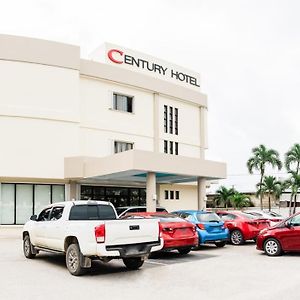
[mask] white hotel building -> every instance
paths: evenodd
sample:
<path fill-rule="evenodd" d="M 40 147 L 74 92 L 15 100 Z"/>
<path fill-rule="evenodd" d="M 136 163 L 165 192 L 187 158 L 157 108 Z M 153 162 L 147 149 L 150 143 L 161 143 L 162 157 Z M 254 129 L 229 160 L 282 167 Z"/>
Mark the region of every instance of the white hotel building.
<path fill-rule="evenodd" d="M 80 59 L 80 47 L 48 41 L 0 34 L 0 130 L 1 134 L 0 157 L 0 224 L 23 224 L 31 215 L 39 212 L 43 206 L 56 201 L 76 199 L 96 199 L 110 201 L 117 206 L 147 205 L 148 210 L 154 210 L 157 204 L 168 209 L 205 209 L 206 180 L 226 178 L 226 167 L 224 163 L 205 160 L 205 150 L 207 146 L 206 120 L 207 98 L 200 90 L 200 80 L 198 74 L 167 62 L 122 47 L 106 44 L 94 52 L 89 60 Z"/>

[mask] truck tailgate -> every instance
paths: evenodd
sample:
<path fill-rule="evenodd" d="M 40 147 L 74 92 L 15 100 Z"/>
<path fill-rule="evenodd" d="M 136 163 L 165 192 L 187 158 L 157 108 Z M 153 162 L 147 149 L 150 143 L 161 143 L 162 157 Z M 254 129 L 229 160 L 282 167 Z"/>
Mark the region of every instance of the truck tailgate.
<path fill-rule="evenodd" d="M 157 219 L 130 219 L 124 220 L 118 219 L 120 220 L 113 220 L 105 221 L 105 243 L 107 246 L 136 244 L 141 243 L 154 242 L 159 240 L 159 225 Z"/>

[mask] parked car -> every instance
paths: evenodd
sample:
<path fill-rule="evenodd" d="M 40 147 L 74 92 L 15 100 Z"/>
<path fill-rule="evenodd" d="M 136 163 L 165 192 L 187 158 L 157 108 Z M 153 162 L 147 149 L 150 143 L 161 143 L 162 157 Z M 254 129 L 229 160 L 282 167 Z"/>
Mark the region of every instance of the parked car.
<path fill-rule="evenodd" d="M 146 212 L 142 213 L 130 213 L 126 214 L 123 218 L 155 218 L 159 220 L 163 242 L 164 244 L 161 250 L 165 251 L 176 250 L 181 254 L 188 254 L 192 248 L 198 245 L 198 237 L 195 226 L 189 222 L 175 215 L 171 214 L 167 214 L 163 212 Z"/>
<path fill-rule="evenodd" d="M 146 206 L 129 206 L 125 207 L 117 207 L 116 210 L 119 217 L 120 218 L 128 213 L 135 213 L 146 212 L 147 210 Z M 156 212 L 163 212 L 168 213 L 168 212 L 165 208 L 161 207 L 157 207 L 156 210 Z"/>
<path fill-rule="evenodd" d="M 145 258 L 149 255 L 150 251 L 160 250 L 163 245 L 160 236 L 159 222 L 155 219 L 125 220 L 121 220 L 117 219 L 116 211 L 111 203 L 102 201 L 90 201 L 69 201 L 53 204 L 45 208 L 38 216 L 34 215 L 24 226 L 23 231 L 23 248 L 25 257 L 30 259 L 35 257 L 40 251 L 57 252 L 66 254 L 66 265 L 69 271 L 73 275 L 79 275 L 91 266 L 91 259 L 98 259 L 107 262 L 115 258 L 121 258 L 128 269 L 137 269 L 143 265 Z"/>
<path fill-rule="evenodd" d="M 225 226 L 229 229 L 230 235 L 230 242 L 235 245 L 239 245 L 243 244 L 247 240 L 255 240 L 259 232 L 263 229 L 270 226 L 270 221 L 267 219 L 258 218 L 258 217 L 238 211 L 218 211 L 217 213 L 220 218 L 225 222 Z"/>
<path fill-rule="evenodd" d="M 279 222 L 281 222 L 284 218 L 280 215 L 276 213 L 271 211 L 253 210 L 245 210 L 244 213 L 250 214 L 259 218 L 261 218 L 268 219 L 270 222 L 270 226 L 274 226 L 275 225 Z"/>
<path fill-rule="evenodd" d="M 220 218 L 218 215 L 213 212 L 193 210 L 182 210 L 173 212 L 172 213 L 177 215 L 182 218 L 196 225 L 196 229 L 198 234 L 199 240 L 199 245 L 209 243 L 214 243 L 218 247 L 224 247 L 229 238 L 229 233 L 228 229 L 224 226 L 224 222 Z"/>
<path fill-rule="evenodd" d="M 277 256 L 285 252 L 300 252 L 300 213 L 297 213 L 292 216 L 284 220 L 272 227 L 262 230 L 259 234 L 257 238 L 257 249 L 265 252 L 269 256 Z"/>

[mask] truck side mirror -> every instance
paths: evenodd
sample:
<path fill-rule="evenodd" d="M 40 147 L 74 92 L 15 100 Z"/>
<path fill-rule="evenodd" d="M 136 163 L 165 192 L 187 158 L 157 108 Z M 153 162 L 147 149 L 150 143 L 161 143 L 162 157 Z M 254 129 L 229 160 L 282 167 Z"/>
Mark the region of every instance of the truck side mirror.
<path fill-rule="evenodd" d="M 30 220 L 35 221 L 37 220 L 37 215 L 32 215 L 30 218 Z"/>

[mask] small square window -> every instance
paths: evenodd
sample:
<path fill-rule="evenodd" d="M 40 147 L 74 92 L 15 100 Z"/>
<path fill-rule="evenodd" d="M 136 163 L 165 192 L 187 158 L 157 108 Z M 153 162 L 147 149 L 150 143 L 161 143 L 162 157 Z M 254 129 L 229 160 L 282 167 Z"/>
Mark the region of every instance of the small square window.
<path fill-rule="evenodd" d="M 128 96 L 115 93 L 113 93 L 113 109 L 116 110 L 128 112 L 132 113 L 133 111 L 133 98 L 132 96 Z"/>
<path fill-rule="evenodd" d="M 165 190 L 165 198 L 166 200 L 169 199 L 169 191 L 167 190 Z"/>
<path fill-rule="evenodd" d="M 174 200 L 174 191 L 170 191 L 170 199 L 173 200 Z"/>
<path fill-rule="evenodd" d="M 117 153 L 127 151 L 133 149 L 133 143 L 129 143 L 125 142 L 115 141 L 114 144 L 114 153 Z"/>

